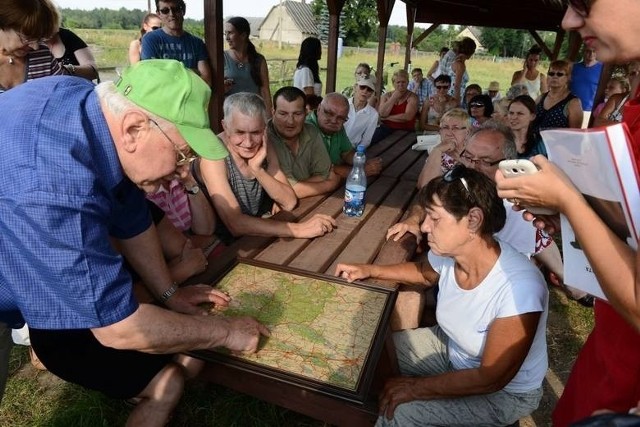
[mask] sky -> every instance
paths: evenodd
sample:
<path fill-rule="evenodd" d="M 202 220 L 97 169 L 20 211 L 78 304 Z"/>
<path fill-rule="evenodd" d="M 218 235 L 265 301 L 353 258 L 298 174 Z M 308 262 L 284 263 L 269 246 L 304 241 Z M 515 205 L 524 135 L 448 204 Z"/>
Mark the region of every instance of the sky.
<path fill-rule="evenodd" d="M 279 4 L 279 0 L 223 0 L 223 8 L 225 17 L 233 16 L 256 17 L 265 17 L 273 5 Z M 147 10 L 147 0 L 99 0 L 95 1 L 79 0 L 52 0 L 61 8 L 66 8 L 90 10 L 98 7 L 102 8 L 117 9 L 123 8 Z M 204 5 L 204 0 L 185 0 L 187 7 L 186 17 L 199 20 L 203 18 Z M 401 1 L 396 1 L 392 13 L 389 24 L 394 25 L 406 26 L 406 15 L 405 4 Z M 152 9 L 155 8 L 155 0 L 151 0 L 152 5 Z"/>

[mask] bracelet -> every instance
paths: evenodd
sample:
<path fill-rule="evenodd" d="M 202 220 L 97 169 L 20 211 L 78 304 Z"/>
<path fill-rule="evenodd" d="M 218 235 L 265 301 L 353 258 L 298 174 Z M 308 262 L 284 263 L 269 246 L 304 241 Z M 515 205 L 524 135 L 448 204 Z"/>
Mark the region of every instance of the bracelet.
<path fill-rule="evenodd" d="M 176 292 L 178 288 L 177 289 L 177 284 L 174 282 L 166 291 L 162 293 L 161 298 L 162 302 L 164 303 L 168 301 Z"/>

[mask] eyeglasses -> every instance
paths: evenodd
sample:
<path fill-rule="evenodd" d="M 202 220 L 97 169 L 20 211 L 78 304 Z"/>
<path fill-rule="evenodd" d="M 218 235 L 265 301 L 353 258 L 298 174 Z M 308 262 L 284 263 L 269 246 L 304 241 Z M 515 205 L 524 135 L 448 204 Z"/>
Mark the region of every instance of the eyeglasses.
<path fill-rule="evenodd" d="M 569 0 L 568 2 L 570 7 L 578 14 L 583 17 L 587 17 L 590 11 L 592 0 Z"/>
<path fill-rule="evenodd" d="M 437 90 L 447 90 L 451 87 L 448 85 L 436 85 Z"/>
<path fill-rule="evenodd" d="M 440 131 L 444 131 L 442 132 L 449 131 L 454 131 L 466 130 L 467 128 L 468 127 L 458 126 L 440 126 Z"/>
<path fill-rule="evenodd" d="M 475 102 L 470 104 L 470 108 L 483 108 L 486 106 L 482 103 L 479 103 Z"/>
<path fill-rule="evenodd" d="M 447 183 L 452 183 L 458 180 L 460 181 L 467 192 L 470 200 L 472 200 L 472 194 L 469 187 L 467 180 L 463 176 L 468 168 L 462 165 L 456 165 L 455 167 L 447 172 L 443 176 L 443 181 Z"/>
<path fill-rule="evenodd" d="M 168 15 L 170 11 L 174 16 L 177 15 L 181 15 L 185 12 L 184 11 L 181 7 L 165 7 L 161 9 L 159 9 L 159 12 L 163 15 Z"/>
<path fill-rule="evenodd" d="M 463 150 L 460 156 L 463 161 L 475 167 L 483 167 L 487 168 L 492 167 L 496 165 L 503 160 L 505 160 L 504 158 L 494 161 L 483 159 L 474 159 L 470 154 Z"/>
<path fill-rule="evenodd" d="M 342 116 L 338 115 L 332 111 L 327 109 L 326 107 L 323 107 L 322 110 L 325 115 L 331 120 L 333 120 L 344 123 L 344 122 L 348 121 L 348 116 Z"/>
<path fill-rule="evenodd" d="M 549 77 L 562 77 L 566 75 L 566 73 L 562 72 L 557 72 L 549 71 L 548 74 Z"/>
<path fill-rule="evenodd" d="M 198 157 L 190 152 L 187 157 L 178 146 L 163 130 L 155 120 L 149 118 L 149 121 L 155 125 L 158 129 L 169 141 L 173 146 L 176 153 L 176 166 L 181 167 L 189 164 L 195 160 Z"/>
<path fill-rule="evenodd" d="M 152 30 L 156 30 L 162 27 L 160 26 L 152 26 L 151 28 Z"/>
<path fill-rule="evenodd" d="M 35 44 L 41 45 L 42 44 L 46 44 L 51 38 L 51 37 L 35 39 L 30 39 L 26 38 L 22 33 L 16 32 L 19 38 L 22 45 L 25 46 Z"/>

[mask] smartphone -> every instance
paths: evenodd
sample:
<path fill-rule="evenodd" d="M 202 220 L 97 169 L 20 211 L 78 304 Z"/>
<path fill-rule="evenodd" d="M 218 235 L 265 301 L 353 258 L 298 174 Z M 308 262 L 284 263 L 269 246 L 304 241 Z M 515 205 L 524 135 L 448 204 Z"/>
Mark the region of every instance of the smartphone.
<path fill-rule="evenodd" d="M 501 172 L 505 178 L 512 178 L 522 176 L 531 175 L 537 173 L 538 169 L 534 163 L 526 159 L 511 159 L 501 161 L 498 166 Z M 556 214 L 557 212 L 547 208 L 541 207 L 531 207 L 522 205 L 525 209 L 534 214 L 545 215 L 549 215 Z"/>

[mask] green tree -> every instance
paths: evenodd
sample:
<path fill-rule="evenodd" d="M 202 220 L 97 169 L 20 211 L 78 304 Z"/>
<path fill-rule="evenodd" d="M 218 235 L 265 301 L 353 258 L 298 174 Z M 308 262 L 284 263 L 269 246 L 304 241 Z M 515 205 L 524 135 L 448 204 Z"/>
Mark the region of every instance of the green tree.
<path fill-rule="evenodd" d="M 344 44 L 348 46 L 362 46 L 375 35 L 378 24 L 376 0 L 354 0 L 345 3 L 340 18 L 340 34 L 344 40 Z M 326 31 L 328 35 L 328 12 L 325 0 L 313 0 L 311 4 L 312 11 L 320 28 L 321 38 L 323 31 L 322 22 L 326 21 Z"/>
<path fill-rule="evenodd" d="M 525 52 L 533 43 L 529 34 L 525 31 L 521 30 L 498 28 L 482 28 L 480 40 L 489 53 L 505 57 L 514 57 L 512 56 L 522 57 Z"/>

